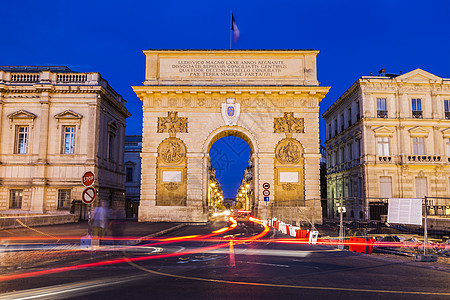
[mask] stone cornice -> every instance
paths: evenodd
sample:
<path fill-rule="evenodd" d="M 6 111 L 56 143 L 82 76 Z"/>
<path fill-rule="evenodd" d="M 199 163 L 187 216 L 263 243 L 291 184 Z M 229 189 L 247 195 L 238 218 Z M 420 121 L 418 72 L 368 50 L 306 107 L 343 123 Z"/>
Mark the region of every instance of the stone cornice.
<path fill-rule="evenodd" d="M 166 94 L 170 93 L 181 94 L 189 94 L 196 95 L 200 94 L 205 95 L 217 94 L 228 95 L 233 94 L 237 95 L 248 94 L 254 97 L 261 95 L 280 95 L 285 96 L 289 95 L 294 96 L 310 96 L 321 99 L 328 93 L 330 87 L 312 86 L 270 86 L 266 85 L 262 86 L 182 86 L 178 85 L 174 86 L 160 86 L 133 86 L 132 88 L 141 100 L 147 94 Z"/>

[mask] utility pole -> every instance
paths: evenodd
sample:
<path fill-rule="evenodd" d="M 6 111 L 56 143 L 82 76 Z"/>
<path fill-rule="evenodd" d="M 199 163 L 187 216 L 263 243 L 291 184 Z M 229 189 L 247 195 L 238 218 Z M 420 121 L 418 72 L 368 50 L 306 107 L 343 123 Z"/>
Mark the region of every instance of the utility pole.
<path fill-rule="evenodd" d="M 428 200 L 426 195 L 424 198 L 425 209 L 424 224 L 424 256 L 426 257 L 428 254 L 428 241 L 427 224 L 427 202 Z"/>
<path fill-rule="evenodd" d="M 344 244 L 343 246 L 344 239 L 344 235 L 343 218 L 343 210 L 344 212 L 343 203 L 343 198 L 341 193 L 340 198 L 339 212 L 340 214 L 340 221 L 339 238 L 339 244 L 338 248 L 342 250 L 344 249 Z"/>

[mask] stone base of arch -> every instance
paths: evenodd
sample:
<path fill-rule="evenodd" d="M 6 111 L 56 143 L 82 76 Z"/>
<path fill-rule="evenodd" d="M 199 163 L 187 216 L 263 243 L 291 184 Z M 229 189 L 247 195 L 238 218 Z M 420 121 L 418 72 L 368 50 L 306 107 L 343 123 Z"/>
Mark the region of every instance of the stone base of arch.
<path fill-rule="evenodd" d="M 208 217 L 206 213 L 205 215 L 202 208 L 182 206 L 154 206 L 144 205 L 139 208 L 139 222 L 149 222 L 147 221 L 155 222 L 169 222 L 204 223 L 208 221 Z"/>

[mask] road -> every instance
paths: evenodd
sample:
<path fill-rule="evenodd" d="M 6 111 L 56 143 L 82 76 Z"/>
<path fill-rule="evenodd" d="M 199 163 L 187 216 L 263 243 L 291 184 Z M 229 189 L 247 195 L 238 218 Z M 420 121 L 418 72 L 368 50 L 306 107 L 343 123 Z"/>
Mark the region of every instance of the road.
<path fill-rule="evenodd" d="M 192 225 L 183 227 L 166 237 L 144 241 L 137 245 L 100 251 L 93 253 L 64 252 L 45 260 L 40 264 L 11 272 L 2 268 L 0 279 L 0 299 L 300 299 L 380 299 L 450 299 L 450 274 L 446 271 L 408 263 L 391 261 L 367 255 L 338 250 L 328 246 L 293 243 L 272 229 L 268 231 L 261 225 L 247 226 L 241 224 L 232 230 L 226 221 L 218 220 L 207 225 L 198 226 Z"/>

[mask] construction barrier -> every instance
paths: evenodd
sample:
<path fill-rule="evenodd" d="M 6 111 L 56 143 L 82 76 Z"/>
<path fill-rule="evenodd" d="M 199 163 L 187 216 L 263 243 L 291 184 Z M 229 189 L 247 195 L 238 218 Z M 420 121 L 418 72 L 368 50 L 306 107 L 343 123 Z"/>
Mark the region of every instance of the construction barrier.
<path fill-rule="evenodd" d="M 299 229 L 300 230 L 297 230 L 296 234 L 296 238 L 304 239 L 309 238 L 309 232 L 311 231 L 307 230 L 303 230 Z"/>
<path fill-rule="evenodd" d="M 351 251 L 361 253 L 371 254 L 373 249 L 373 245 L 376 240 L 374 239 L 367 239 L 367 242 L 364 238 L 350 237 L 349 237 L 348 241 L 349 251 Z"/>

